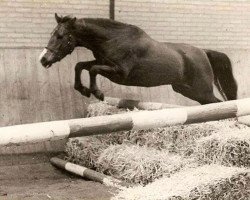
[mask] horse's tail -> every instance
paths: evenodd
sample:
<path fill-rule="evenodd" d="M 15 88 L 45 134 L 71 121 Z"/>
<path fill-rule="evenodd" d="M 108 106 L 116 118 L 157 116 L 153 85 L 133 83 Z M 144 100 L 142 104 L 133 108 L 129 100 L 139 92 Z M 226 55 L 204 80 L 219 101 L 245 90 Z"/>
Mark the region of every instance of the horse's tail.
<path fill-rule="evenodd" d="M 225 100 L 233 100 L 237 99 L 237 90 L 238 88 L 237 83 L 233 75 L 232 67 L 231 62 L 228 56 L 224 53 L 206 49 L 203 51 L 205 51 L 208 57 L 213 70 L 214 76 L 214 82 L 216 86 Z"/>

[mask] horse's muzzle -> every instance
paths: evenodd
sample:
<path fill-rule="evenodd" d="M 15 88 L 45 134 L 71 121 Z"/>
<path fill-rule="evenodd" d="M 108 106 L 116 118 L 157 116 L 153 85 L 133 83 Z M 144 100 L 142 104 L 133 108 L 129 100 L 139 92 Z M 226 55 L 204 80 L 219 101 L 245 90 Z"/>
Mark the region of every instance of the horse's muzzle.
<path fill-rule="evenodd" d="M 48 68 L 53 64 L 51 63 L 44 57 L 43 56 L 40 60 L 41 63 L 43 67 Z"/>
<path fill-rule="evenodd" d="M 49 68 L 52 64 L 45 56 L 45 54 L 49 51 L 45 48 L 42 52 L 39 57 L 39 59 L 41 63 L 45 68 Z"/>

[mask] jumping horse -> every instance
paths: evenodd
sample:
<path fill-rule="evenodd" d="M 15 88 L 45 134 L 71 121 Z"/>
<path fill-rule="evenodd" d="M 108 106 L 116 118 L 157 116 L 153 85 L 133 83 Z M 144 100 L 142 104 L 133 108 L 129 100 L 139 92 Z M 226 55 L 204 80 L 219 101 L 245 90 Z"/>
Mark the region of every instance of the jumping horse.
<path fill-rule="evenodd" d="M 162 43 L 154 40 L 140 28 L 136 26 L 115 21 L 110 19 L 92 18 L 83 18 L 79 19 L 68 16 L 62 17 L 55 14 L 57 25 L 51 34 L 51 38 L 39 58 L 41 63 L 45 68 L 49 68 L 52 64 L 59 61 L 69 54 L 72 53 L 75 47 L 84 47 L 92 51 L 95 59 L 91 61 L 83 62 L 78 62 L 75 67 L 75 83 L 74 88 L 83 95 L 88 97 L 92 94 L 98 99 L 103 100 L 104 96 L 96 84 L 96 76 L 99 74 L 118 84 L 129 86 L 151 87 L 163 85 L 172 85 L 173 90 L 193 100 L 197 101 L 201 104 L 220 102 L 215 96 L 213 92 L 213 83 L 216 85 L 225 100 L 233 100 L 237 98 L 237 84 L 234 78 L 230 61 L 227 55 L 221 52 L 205 49 L 201 49 L 187 44 L 171 43 Z M 90 77 L 90 84 L 89 89 L 81 84 L 81 74 L 82 70 L 88 70 Z"/>

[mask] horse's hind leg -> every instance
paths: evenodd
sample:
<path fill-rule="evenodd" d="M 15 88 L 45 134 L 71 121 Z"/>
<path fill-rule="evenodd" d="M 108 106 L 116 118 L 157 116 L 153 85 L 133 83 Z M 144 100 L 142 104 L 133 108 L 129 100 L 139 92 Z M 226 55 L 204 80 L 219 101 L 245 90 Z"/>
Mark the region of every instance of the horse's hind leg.
<path fill-rule="evenodd" d="M 174 84 L 176 85 L 172 85 L 174 91 L 175 91 L 182 94 L 183 95 L 191 99 L 199 102 L 199 103 L 203 105 L 204 104 L 214 103 L 221 102 L 221 100 L 220 100 L 214 96 L 213 89 L 201 90 L 199 90 L 199 87 L 192 87 L 188 85 L 184 84 Z"/>

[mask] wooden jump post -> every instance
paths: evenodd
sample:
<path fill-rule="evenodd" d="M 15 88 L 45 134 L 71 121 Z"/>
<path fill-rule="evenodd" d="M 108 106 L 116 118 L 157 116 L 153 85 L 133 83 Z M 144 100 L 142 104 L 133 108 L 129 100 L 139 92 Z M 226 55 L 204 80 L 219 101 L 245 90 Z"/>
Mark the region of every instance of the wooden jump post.
<path fill-rule="evenodd" d="M 250 98 L 238 100 L 197 106 L 166 109 L 150 111 L 142 111 L 111 115 L 77 119 L 58 121 L 19 125 L 0 128 L 0 145 L 16 144 L 23 143 L 31 143 L 45 141 L 56 140 L 74 137 L 86 136 L 98 134 L 104 134 L 119 131 L 137 130 L 161 127 L 165 127 L 171 125 L 176 125 L 196 123 L 223 119 L 250 115 Z"/>

